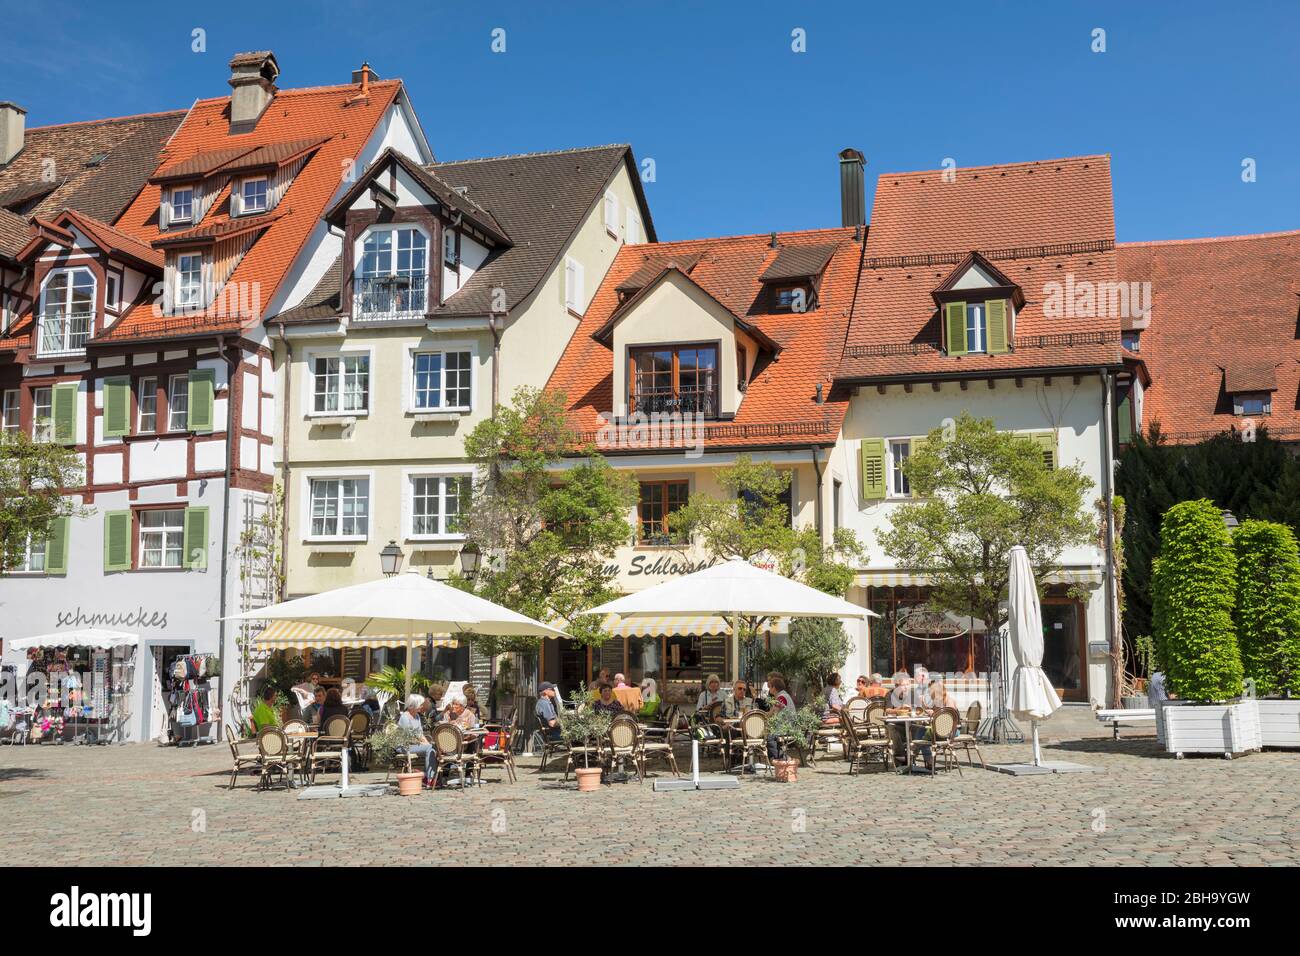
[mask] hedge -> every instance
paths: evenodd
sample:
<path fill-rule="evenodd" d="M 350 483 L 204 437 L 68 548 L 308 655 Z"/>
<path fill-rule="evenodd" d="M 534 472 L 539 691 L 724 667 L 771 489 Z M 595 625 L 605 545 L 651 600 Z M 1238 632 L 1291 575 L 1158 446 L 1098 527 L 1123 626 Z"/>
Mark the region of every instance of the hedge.
<path fill-rule="evenodd" d="M 1295 534 L 1286 525 L 1252 520 L 1243 522 L 1233 536 L 1237 564 L 1236 625 L 1244 675 L 1254 681 L 1256 694 L 1274 695 L 1287 691 L 1300 695 L 1300 551 Z"/>

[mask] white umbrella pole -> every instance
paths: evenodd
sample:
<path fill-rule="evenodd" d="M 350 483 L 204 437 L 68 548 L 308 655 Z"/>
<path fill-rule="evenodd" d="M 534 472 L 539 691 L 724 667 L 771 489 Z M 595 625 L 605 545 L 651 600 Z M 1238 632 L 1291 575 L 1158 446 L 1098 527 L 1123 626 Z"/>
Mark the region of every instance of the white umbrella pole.
<path fill-rule="evenodd" d="M 1031 723 L 1033 758 L 1033 765 L 1037 767 L 1042 765 L 1040 746 L 1038 720 L 1034 719 Z"/>
<path fill-rule="evenodd" d="M 407 643 L 406 648 L 405 683 L 405 696 L 402 704 L 405 705 L 405 701 L 410 698 L 412 688 L 413 668 L 413 649 L 414 643 L 412 629 L 408 623 Z"/>
<path fill-rule="evenodd" d="M 733 682 L 741 677 L 739 656 L 740 652 L 740 616 L 739 612 L 733 612 L 732 619 L 732 653 L 733 673 L 731 678 Z"/>

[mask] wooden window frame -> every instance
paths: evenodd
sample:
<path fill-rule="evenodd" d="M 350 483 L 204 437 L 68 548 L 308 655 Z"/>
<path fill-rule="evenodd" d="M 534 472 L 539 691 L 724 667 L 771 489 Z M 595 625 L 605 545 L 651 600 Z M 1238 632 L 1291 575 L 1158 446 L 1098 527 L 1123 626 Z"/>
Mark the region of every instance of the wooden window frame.
<path fill-rule="evenodd" d="M 683 540 L 674 540 L 667 524 L 670 513 L 668 491 L 669 487 L 683 487 L 688 500 L 690 493 L 690 479 L 653 479 L 638 481 L 637 519 L 636 528 L 637 546 L 642 547 L 679 547 L 690 542 Z M 665 540 L 661 542 L 650 540 L 645 534 L 645 522 L 642 516 L 643 490 L 647 487 L 657 487 L 659 491 L 659 506 L 662 510 L 662 517 L 659 521 L 661 534 Z"/>
<path fill-rule="evenodd" d="M 684 350 L 697 350 L 712 349 L 714 356 L 714 378 L 712 390 L 712 413 L 704 417 L 710 420 L 721 418 L 721 382 L 722 378 L 721 357 L 722 351 L 720 341 L 680 342 L 632 346 L 628 346 L 628 356 L 626 392 L 626 402 L 629 415 L 638 412 L 637 391 L 637 357 L 643 354 L 659 352 L 672 352 L 670 378 L 671 396 L 674 401 L 680 400 L 681 391 L 680 380 L 680 352 Z"/>

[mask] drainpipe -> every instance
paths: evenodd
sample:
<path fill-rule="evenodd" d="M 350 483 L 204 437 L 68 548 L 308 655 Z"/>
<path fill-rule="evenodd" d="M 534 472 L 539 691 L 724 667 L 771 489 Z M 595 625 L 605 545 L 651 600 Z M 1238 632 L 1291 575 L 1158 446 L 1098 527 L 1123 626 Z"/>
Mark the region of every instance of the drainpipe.
<path fill-rule="evenodd" d="M 282 423 L 281 430 L 282 452 L 282 504 L 280 538 L 280 549 L 278 573 L 279 580 L 278 599 L 284 600 L 284 585 L 287 579 L 288 520 L 290 499 L 290 474 L 291 470 L 289 453 L 290 421 L 290 411 L 292 391 L 292 356 L 291 345 L 286 336 L 284 321 L 278 322 L 278 337 L 284 349 L 284 393 L 282 397 Z"/>
<path fill-rule="evenodd" d="M 819 539 L 824 545 L 823 527 L 824 523 L 823 512 L 824 468 L 819 458 L 819 453 L 821 446 L 814 444 L 810 446 L 812 461 L 816 475 L 815 524 Z"/>
<path fill-rule="evenodd" d="M 1115 579 L 1114 549 L 1115 543 L 1113 484 L 1114 453 L 1111 423 L 1112 418 L 1113 381 L 1110 370 L 1100 372 L 1103 392 L 1102 401 L 1102 437 L 1103 467 L 1101 471 L 1105 526 L 1105 562 L 1106 636 L 1111 652 L 1110 673 L 1109 707 L 1119 707 L 1119 663 L 1122 659 L 1122 650 L 1119 643 L 1122 639 L 1117 619 L 1118 615 L 1117 590 Z"/>
<path fill-rule="evenodd" d="M 229 726 L 229 708 L 226 703 L 230 698 L 226 650 L 228 573 L 229 569 L 229 541 L 231 490 L 233 477 L 234 427 L 234 383 L 238 368 L 239 349 L 236 341 L 236 357 L 233 363 L 226 357 L 226 344 L 224 336 L 218 336 L 218 353 L 227 363 L 227 400 L 225 480 L 223 490 L 219 614 L 219 659 L 222 678 L 222 730 Z"/>
<path fill-rule="evenodd" d="M 499 370 L 501 350 L 501 334 L 506 314 L 502 314 L 499 321 L 496 313 L 489 313 L 489 326 L 493 339 L 493 351 L 491 385 L 491 418 L 495 420 L 499 403 L 499 397 L 500 379 Z"/>

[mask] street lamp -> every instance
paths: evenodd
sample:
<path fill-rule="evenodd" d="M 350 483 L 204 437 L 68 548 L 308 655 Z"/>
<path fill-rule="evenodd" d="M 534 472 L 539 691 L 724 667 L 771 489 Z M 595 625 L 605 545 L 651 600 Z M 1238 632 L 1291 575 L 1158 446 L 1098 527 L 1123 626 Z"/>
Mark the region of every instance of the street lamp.
<path fill-rule="evenodd" d="M 403 552 L 393 539 L 380 551 L 381 570 L 386 577 L 391 577 L 400 572 L 404 556 Z"/>
<path fill-rule="evenodd" d="M 462 572 L 466 578 L 472 580 L 478 571 L 481 559 L 481 553 L 478 547 L 471 541 L 467 541 L 461 550 L 459 556 Z"/>
<path fill-rule="evenodd" d="M 1222 509 L 1222 517 L 1225 528 L 1231 532 L 1239 526 L 1239 521 L 1229 509 Z"/>

